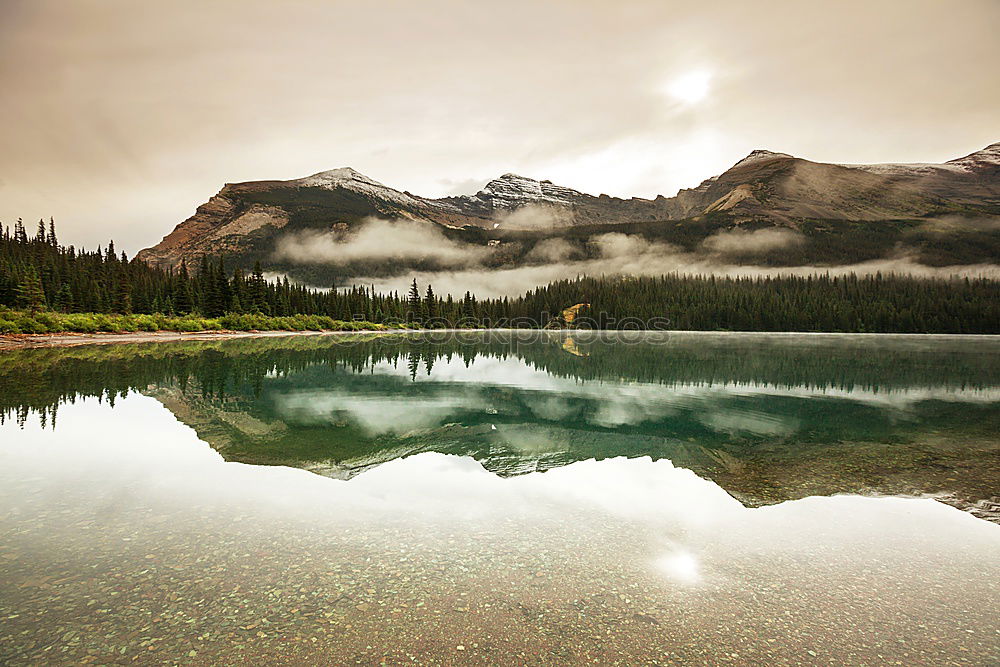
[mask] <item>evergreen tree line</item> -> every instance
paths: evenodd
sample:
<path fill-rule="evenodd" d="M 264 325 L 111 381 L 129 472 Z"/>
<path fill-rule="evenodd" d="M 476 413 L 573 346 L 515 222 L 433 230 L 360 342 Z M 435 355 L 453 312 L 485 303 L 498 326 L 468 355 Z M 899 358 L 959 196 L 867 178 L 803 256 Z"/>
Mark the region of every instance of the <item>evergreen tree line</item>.
<path fill-rule="evenodd" d="M 559 281 L 531 291 L 510 305 L 511 316 L 533 318 L 582 301 L 589 304 L 575 325 L 601 329 L 656 328 L 678 330 L 696 330 L 912 333 L 1000 334 L 1000 282 L 983 278 L 932 279 L 878 274 L 860 277 L 853 274 L 838 276 L 728 277 L 667 275 L 658 277 L 588 277 Z"/>
<path fill-rule="evenodd" d="M 571 326 L 607 329 L 641 329 L 951 333 L 1000 334 L 1000 282 L 986 279 L 927 279 L 893 275 L 742 278 L 668 275 L 657 277 L 584 277 L 559 281 L 532 290 L 517 298 L 478 299 L 468 291 L 459 299 L 438 296 L 429 284 L 423 290 L 414 279 L 407 295 L 376 292 L 373 287 L 353 286 L 349 289 L 319 290 L 265 278 L 259 264 L 248 274 L 238 267 L 228 270 L 223 259 L 203 257 L 192 271 L 183 262 L 177 270 L 161 270 L 116 252 L 113 242 L 104 249 L 89 251 L 59 244 L 54 223 L 39 221 L 36 232 L 29 237 L 20 219 L 12 228 L 0 225 L 0 306 L 62 312 L 198 314 L 206 317 L 250 313 L 281 316 L 300 314 L 380 323 L 405 322 L 428 327 L 536 327 L 550 325 L 568 326 L 559 316 L 563 309 L 578 303 L 589 304 Z"/>
<path fill-rule="evenodd" d="M 189 268 L 184 262 L 177 270 L 161 270 L 116 252 L 113 241 L 94 252 L 60 245 L 53 221 L 40 221 L 34 236 L 27 233 L 19 219 L 13 227 L 0 226 L 0 305 L 34 311 L 47 310 L 70 313 L 89 312 L 97 313 L 144 314 L 160 313 L 172 315 L 198 314 L 207 317 L 218 317 L 228 313 L 257 313 L 276 316 L 300 314 L 324 315 L 344 320 L 363 319 L 379 322 L 403 315 L 397 295 L 382 295 L 364 287 L 333 291 L 318 290 L 290 284 L 288 279 L 267 281 L 258 263 L 250 274 L 239 268 L 227 270 L 224 260 L 202 257 L 197 266 Z"/>

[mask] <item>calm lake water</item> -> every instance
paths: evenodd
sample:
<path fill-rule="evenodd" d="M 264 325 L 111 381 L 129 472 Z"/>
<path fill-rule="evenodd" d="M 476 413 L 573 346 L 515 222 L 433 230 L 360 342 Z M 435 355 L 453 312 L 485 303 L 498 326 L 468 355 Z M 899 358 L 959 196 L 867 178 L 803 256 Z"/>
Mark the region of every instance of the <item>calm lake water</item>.
<path fill-rule="evenodd" d="M 321 336 L 0 351 L 0 664 L 617 664 L 996 665 L 1000 659 L 1000 337 L 491 332 L 456 335 Z"/>

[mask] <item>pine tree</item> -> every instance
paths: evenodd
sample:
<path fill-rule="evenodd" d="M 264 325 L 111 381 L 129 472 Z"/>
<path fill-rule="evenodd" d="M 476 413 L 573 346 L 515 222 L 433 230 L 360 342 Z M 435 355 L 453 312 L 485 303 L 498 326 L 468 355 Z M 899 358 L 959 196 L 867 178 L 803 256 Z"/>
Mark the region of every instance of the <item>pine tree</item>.
<path fill-rule="evenodd" d="M 115 293 L 115 299 L 114 303 L 115 311 L 120 313 L 129 314 L 132 312 L 132 288 L 126 276 L 122 275 L 118 281 Z"/>
<path fill-rule="evenodd" d="M 22 219 L 19 217 L 15 225 L 14 238 L 14 243 L 23 246 L 28 243 L 26 232 Z"/>
<path fill-rule="evenodd" d="M 213 277 L 216 284 L 215 290 L 216 300 L 213 311 L 216 316 L 220 316 L 231 310 L 232 294 L 230 284 L 227 278 L 224 261 L 221 257 Z"/>
<path fill-rule="evenodd" d="M 73 298 L 70 286 L 66 283 L 63 282 L 55 296 L 53 303 L 54 308 L 62 312 L 72 312 L 73 308 Z"/>
<path fill-rule="evenodd" d="M 463 299 L 461 309 L 461 318 L 468 323 L 470 323 L 476 319 L 475 306 L 475 301 L 470 291 L 467 291 Z"/>
<path fill-rule="evenodd" d="M 259 260 L 255 262 L 254 270 L 248 284 L 249 302 L 248 306 L 250 311 L 268 314 L 270 310 L 267 303 L 266 281 L 265 281 Z"/>
<path fill-rule="evenodd" d="M 187 268 L 186 263 L 182 260 L 178 273 L 173 280 L 172 297 L 173 295 L 173 309 L 180 314 L 189 314 L 194 308 L 194 300 L 191 289 L 191 284 Z"/>
<path fill-rule="evenodd" d="M 430 284 L 428 284 L 424 300 L 421 309 L 422 321 L 428 325 L 435 326 L 438 315 L 438 310 L 436 297 Z"/>
<path fill-rule="evenodd" d="M 406 314 L 406 321 L 411 322 L 423 322 L 421 318 L 423 301 L 422 301 L 416 279 L 414 277 L 409 291 L 408 300 L 408 311 Z"/>
<path fill-rule="evenodd" d="M 17 287 L 17 301 L 18 305 L 33 312 L 40 310 L 46 305 L 45 294 L 41 282 L 35 269 L 31 268 L 23 276 Z"/>

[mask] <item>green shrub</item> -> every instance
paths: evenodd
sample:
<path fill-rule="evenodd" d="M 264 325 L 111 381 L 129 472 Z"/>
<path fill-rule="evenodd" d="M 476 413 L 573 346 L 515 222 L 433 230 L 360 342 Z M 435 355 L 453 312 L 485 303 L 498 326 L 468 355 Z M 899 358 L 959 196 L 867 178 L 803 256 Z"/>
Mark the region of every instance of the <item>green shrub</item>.
<path fill-rule="evenodd" d="M 0 333 L 43 333 L 70 332 L 91 333 L 102 332 L 119 333 L 141 331 L 176 331 L 189 332 L 226 330 L 241 331 L 261 331 L 274 330 L 297 331 L 352 331 L 402 329 L 408 328 L 409 324 L 397 323 L 386 325 L 365 321 L 342 321 L 323 315 L 267 316 L 259 313 L 249 314 L 229 313 L 220 318 L 205 318 L 195 314 L 180 316 L 168 316 L 161 313 L 124 315 L 100 313 L 62 313 L 51 311 L 30 313 L 0 308 Z"/>
<path fill-rule="evenodd" d="M 93 333 L 97 331 L 97 325 L 92 314 L 72 313 L 74 314 L 67 314 L 62 316 L 62 322 L 66 331 L 86 333 Z"/>
<path fill-rule="evenodd" d="M 160 328 L 159 323 L 154 315 L 135 315 L 130 318 L 131 320 L 129 328 L 133 328 L 140 331 L 158 331 Z"/>
<path fill-rule="evenodd" d="M 23 313 L 16 316 L 13 322 L 15 326 L 19 329 L 21 333 L 29 334 L 42 333 L 48 333 L 47 327 L 29 314 Z"/>
<path fill-rule="evenodd" d="M 43 327 L 47 333 L 54 333 L 66 331 L 65 325 L 63 323 L 60 316 L 55 313 L 49 312 L 38 312 L 33 315 L 33 319 Z"/>

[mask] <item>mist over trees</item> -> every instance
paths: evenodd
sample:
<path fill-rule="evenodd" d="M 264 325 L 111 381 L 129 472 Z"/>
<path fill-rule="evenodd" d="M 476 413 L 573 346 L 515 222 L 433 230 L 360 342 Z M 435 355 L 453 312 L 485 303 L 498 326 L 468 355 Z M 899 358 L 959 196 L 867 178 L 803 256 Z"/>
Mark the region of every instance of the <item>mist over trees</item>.
<path fill-rule="evenodd" d="M 399 302 L 394 295 L 378 295 L 363 287 L 334 291 L 317 290 L 291 284 L 287 279 L 268 281 L 259 267 L 247 274 L 240 269 L 227 270 L 224 259 L 203 257 L 194 268 L 183 265 L 176 271 L 163 271 L 116 252 L 113 241 L 104 249 L 90 251 L 59 245 L 54 225 L 51 220 L 47 229 L 41 221 L 36 233 L 29 237 L 20 219 L 12 228 L 0 226 L 0 305 L 32 311 L 45 309 L 61 312 L 197 314 L 214 318 L 229 313 L 260 313 L 266 315 L 320 314 L 351 321 L 355 314 L 368 314 L 380 321 L 391 317 L 387 304 Z"/>
<path fill-rule="evenodd" d="M 60 245 L 54 223 L 40 221 L 31 237 L 20 220 L 12 227 L 0 226 L 0 306 L 28 312 L 150 314 L 219 316 L 235 314 L 257 314 L 269 316 L 319 315 L 340 320 L 406 324 L 430 328 L 571 326 L 559 317 L 563 310 L 576 304 L 588 303 L 571 325 L 577 328 L 940 333 L 1000 333 L 1000 282 L 984 279 L 931 279 L 890 275 L 859 276 L 761 277 L 751 278 L 671 275 L 634 277 L 608 276 L 560 280 L 531 290 L 516 298 L 477 299 L 469 290 L 459 299 L 438 294 L 432 286 L 412 282 L 408 294 L 380 293 L 367 286 L 322 290 L 265 278 L 259 265 L 251 272 L 227 269 L 224 258 L 202 257 L 195 268 L 182 264 L 177 271 L 157 269 L 117 252 L 113 244 L 90 251 Z"/>

